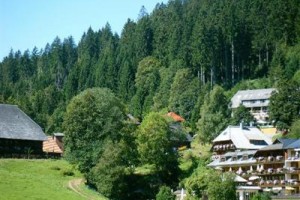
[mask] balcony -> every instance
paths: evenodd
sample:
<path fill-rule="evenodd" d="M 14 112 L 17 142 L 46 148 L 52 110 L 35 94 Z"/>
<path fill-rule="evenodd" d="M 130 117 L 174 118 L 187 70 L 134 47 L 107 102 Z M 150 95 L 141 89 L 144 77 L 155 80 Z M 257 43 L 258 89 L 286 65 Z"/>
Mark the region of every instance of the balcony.
<path fill-rule="evenodd" d="M 231 150 L 235 150 L 235 148 L 234 144 L 217 144 L 213 146 L 213 151 L 224 151 Z"/>
<path fill-rule="evenodd" d="M 262 187 L 280 187 L 287 186 L 294 187 L 298 187 L 300 186 L 300 182 L 295 179 L 291 179 L 287 180 L 262 180 L 258 182 L 258 185 Z"/>
<path fill-rule="evenodd" d="M 257 162 L 262 164 L 265 163 L 283 163 L 284 161 L 284 157 L 281 155 L 277 155 L 279 156 L 273 156 L 261 157 L 263 156 L 256 158 Z"/>
<path fill-rule="evenodd" d="M 286 185 L 286 181 L 284 180 L 263 180 L 259 181 L 258 185 L 262 187 L 282 187 Z"/>
<path fill-rule="evenodd" d="M 286 162 L 300 162 L 300 157 L 298 156 L 290 156 L 292 157 L 288 157 L 286 160 Z"/>
<path fill-rule="evenodd" d="M 288 168 L 284 168 L 284 172 L 287 174 L 300 174 L 300 169 L 295 167 L 286 167 Z"/>

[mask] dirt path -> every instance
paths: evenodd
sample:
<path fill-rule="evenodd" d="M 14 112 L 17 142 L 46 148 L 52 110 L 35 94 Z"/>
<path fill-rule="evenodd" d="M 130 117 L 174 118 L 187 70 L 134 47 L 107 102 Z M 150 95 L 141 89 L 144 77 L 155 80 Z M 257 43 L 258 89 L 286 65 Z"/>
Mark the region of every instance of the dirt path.
<path fill-rule="evenodd" d="M 82 185 L 84 181 L 84 179 L 80 178 L 82 179 L 74 179 L 69 181 L 68 184 L 68 188 L 70 188 L 70 189 L 84 198 L 90 200 L 94 200 L 97 198 L 95 198 L 90 195 L 85 193 L 80 187 L 81 183 Z"/>

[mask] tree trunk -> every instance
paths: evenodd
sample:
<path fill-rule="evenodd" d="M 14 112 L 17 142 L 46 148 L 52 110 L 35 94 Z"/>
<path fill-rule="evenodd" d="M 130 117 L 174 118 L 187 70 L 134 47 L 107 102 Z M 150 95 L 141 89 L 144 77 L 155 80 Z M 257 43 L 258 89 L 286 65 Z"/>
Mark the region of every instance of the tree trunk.
<path fill-rule="evenodd" d="M 267 68 L 269 65 L 269 50 L 267 42 L 266 44 L 266 60 Z"/>
<path fill-rule="evenodd" d="M 227 46 L 228 45 L 224 44 L 224 51 L 225 65 L 225 72 L 224 70 L 225 74 L 225 81 L 227 85 L 229 82 L 229 77 L 227 76 L 229 76 L 228 61 Z"/>
<path fill-rule="evenodd" d="M 213 87 L 213 77 L 214 73 L 213 75 L 214 71 L 212 66 L 211 68 L 211 75 L 210 79 L 211 77 L 210 83 L 211 81 L 211 91 Z"/>
<path fill-rule="evenodd" d="M 259 68 L 263 67 L 262 66 L 262 61 L 261 50 L 259 50 L 259 56 L 258 54 L 259 60 Z"/>
<path fill-rule="evenodd" d="M 235 68 L 234 70 L 235 67 L 234 66 L 235 62 L 234 64 L 234 50 L 235 52 L 233 40 L 232 38 L 231 45 L 231 69 L 232 75 L 231 73 L 232 77 L 231 76 L 232 80 L 232 85 L 234 85 L 234 81 L 235 77 L 234 72 Z"/>

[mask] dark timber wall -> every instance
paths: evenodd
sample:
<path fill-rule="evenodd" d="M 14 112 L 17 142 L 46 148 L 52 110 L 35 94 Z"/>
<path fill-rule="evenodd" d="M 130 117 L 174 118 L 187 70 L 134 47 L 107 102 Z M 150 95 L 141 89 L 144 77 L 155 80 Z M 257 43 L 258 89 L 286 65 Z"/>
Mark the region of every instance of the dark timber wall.
<path fill-rule="evenodd" d="M 43 155 L 43 151 L 42 149 L 43 145 L 43 141 L 24 140 L 6 139 L 0 138 L 0 157 L 38 157 Z"/>

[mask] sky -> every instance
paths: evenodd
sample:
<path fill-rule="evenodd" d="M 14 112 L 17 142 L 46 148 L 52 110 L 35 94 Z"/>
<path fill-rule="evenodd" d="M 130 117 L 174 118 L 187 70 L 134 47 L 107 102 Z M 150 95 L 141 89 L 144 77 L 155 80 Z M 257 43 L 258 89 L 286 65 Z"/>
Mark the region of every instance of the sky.
<path fill-rule="evenodd" d="M 51 44 L 57 35 L 62 40 L 72 35 L 77 44 L 84 32 L 90 27 L 95 31 L 97 31 L 106 25 L 107 21 L 110 24 L 112 31 L 121 34 L 122 29 L 128 18 L 136 21 L 142 6 L 144 6 L 150 15 L 157 3 L 167 3 L 169 0 L 0 0 L 0 61 L 9 54 L 11 48 L 15 51 L 19 50 L 23 53 L 27 49 L 32 50 L 35 46 L 39 49 L 44 48 L 47 43 Z"/>

